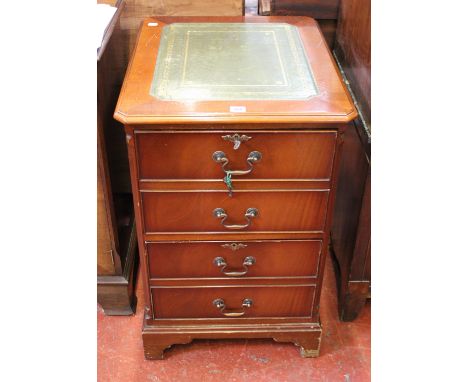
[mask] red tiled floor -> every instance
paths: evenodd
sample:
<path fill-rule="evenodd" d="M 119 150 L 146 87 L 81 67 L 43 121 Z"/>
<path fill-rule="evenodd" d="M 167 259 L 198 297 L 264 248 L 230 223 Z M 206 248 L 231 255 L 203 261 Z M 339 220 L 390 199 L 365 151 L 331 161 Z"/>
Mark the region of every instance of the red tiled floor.
<path fill-rule="evenodd" d="M 370 381 L 370 302 L 366 305 L 360 315 L 353 323 L 343 323 L 338 320 L 335 279 L 330 259 L 327 260 L 321 304 L 321 316 L 323 327 L 323 333 L 320 356 L 316 358 L 301 358 L 297 347 L 292 344 L 276 343 L 272 340 L 197 340 L 188 345 L 176 345 L 165 352 L 165 361 L 148 361 L 144 360 L 141 336 L 143 297 L 141 286 L 137 286 L 137 295 L 139 302 L 136 315 L 130 317 L 106 316 L 98 305 L 98 382 L 147 382 L 220 381 L 233 382 L 237 381 L 274 382 L 286 381 L 363 382 Z"/>

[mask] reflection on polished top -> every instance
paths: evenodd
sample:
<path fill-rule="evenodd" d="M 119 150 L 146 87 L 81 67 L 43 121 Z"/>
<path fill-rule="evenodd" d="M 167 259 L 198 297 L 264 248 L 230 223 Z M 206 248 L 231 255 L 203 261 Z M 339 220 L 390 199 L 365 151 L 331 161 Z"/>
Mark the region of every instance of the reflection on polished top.
<path fill-rule="evenodd" d="M 150 96 L 169 101 L 206 100 L 306 100 L 320 93 L 308 62 L 297 27 L 286 23 L 173 23 L 164 27 L 161 36 L 161 41 L 150 91 Z"/>
<path fill-rule="evenodd" d="M 355 118 L 357 113 L 316 21 L 310 18 L 297 16 L 245 17 L 212 17 L 208 16 L 186 17 L 155 16 L 144 20 L 122 88 L 114 116 L 119 121 L 125 124 L 152 125 L 189 124 L 201 128 L 208 123 L 243 123 L 246 127 L 262 123 L 321 123 L 346 123 Z"/>

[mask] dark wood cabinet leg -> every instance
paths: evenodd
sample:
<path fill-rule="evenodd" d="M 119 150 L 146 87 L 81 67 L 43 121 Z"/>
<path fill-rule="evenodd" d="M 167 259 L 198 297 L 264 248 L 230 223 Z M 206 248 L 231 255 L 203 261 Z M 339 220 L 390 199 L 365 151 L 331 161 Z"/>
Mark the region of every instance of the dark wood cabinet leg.
<path fill-rule="evenodd" d="M 360 282 L 348 282 L 348 286 L 345 294 L 340 300 L 339 309 L 340 319 L 343 321 L 352 321 L 357 318 L 361 310 L 364 306 L 368 297 L 369 287 L 370 283 L 367 281 Z"/>
<path fill-rule="evenodd" d="M 98 279 L 97 294 L 99 303 L 103 309 L 106 315 L 130 315 L 134 314 L 137 300 L 135 295 L 133 293 L 133 288 L 129 289 L 129 285 L 128 280 L 121 276 L 100 276 Z"/>
<path fill-rule="evenodd" d="M 164 351 L 172 346 L 172 344 L 148 344 L 144 343 L 144 351 L 145 359 L 150 360 L 160 360 L 164 359 Z"/>
<path fill-rule="evenodd" d="M 124 264 L 122 275 L 97 276 L 97 300 L 103 309 L 106 315 L 131 315 L 135 313 L 137 299 L 135 295 L 135 286 L 138 269 L 138 263 L 136 237 L 136 230 L 132 224 L 132 232 L 128 240 L 126 260 Z"/>
<path fill-rule="evenodd" d="M 364 306 L 369 296 L 370 286 L 370 281 L 365 280 L 357 281 L 347 281 L 346 272 L 343 274 L 340 262 L 332 245 L 330 251 L 332 263 L 334 267 L 336 279 L 338 296 L 338 314 L 341 321 L 352 321 L 357 318 L 361 310 Z"/>

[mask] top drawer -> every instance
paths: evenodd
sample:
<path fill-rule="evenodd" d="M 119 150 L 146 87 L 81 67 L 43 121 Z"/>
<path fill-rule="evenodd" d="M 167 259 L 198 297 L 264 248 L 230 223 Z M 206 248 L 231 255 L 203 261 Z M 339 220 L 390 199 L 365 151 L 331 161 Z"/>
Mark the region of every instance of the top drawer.
<path fill-rule="evenodd" d="M 138 155 L 138 179 L 164 179 L 181 180 L 220 179 L 225 176 L 225 171 L 239 171 L 244 173 L 233 173 L 233 178 L 260 179 L 312 179 L 329 180 L 331 176 L 335 147 L 336 131 L 301 131 L 293 132 L 271 131 L 266 132 L 240 131 L 207 132 L 195 131 L 178 132 L 160 131 L 136 131 L 135 136 Z M 218 162 L 212 158 L 217 151 Z M 240 145 L 235 149 L 236 141 L 240 141 Z"/>

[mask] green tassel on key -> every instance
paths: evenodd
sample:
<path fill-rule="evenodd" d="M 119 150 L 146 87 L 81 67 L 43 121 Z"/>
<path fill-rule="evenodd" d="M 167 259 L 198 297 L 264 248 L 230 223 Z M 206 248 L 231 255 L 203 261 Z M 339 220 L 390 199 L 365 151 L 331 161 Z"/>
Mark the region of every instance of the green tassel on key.
<path fill-rule="evenodd" d="M 233 187 L 231 178 L 231 174 L 232 173 L 228 172 L 227 173 L 223 180 L 227 187 L 228 188 L 229 196 L 232 197 L 233 189 Z"/>

